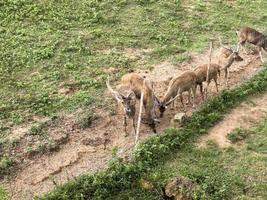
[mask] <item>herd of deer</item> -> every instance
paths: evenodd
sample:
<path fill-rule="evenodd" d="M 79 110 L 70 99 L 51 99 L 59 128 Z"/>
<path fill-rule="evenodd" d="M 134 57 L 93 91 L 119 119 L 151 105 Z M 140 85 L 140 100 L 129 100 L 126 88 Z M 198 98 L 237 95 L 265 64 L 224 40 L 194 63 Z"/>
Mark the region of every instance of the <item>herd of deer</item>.
<path fill-rule="evenodd" d="M 157 115 L 156 108 L 158 108 L 160 112 L 160 117 L 163 117 L 163 114 L 166 109 L 176 98 L 180 97 L 183 108 L 184 108 L 183 98 L 182 94 L 187 91 L 189 95 L 187 102 L 195 106 L 195 95 L 197 86 L 199 86 L 202 99 L 204 101 L 203 88 L 203 82 L 207 82 L 207 86 L 205 89 L 205 94 L 207 94 L 207 89 L 210 82 L 214 80 L 217 92 L 218 92 L 218 85 L 217 80 L 221 70 L 224 70 L 226 84 L 228 83 L 229 73 L 229 67 L 236 61 L 242 61 L 243 59 L 239 54 L 239 46 L 243 47 L 246 42 L 256 45 L 258 48 L 261 61 L 263 62 L 262 53 L 263 48 L 267 53 L 267 37 L 254 29 L 247 27 L 242 27 L 237 33 L 239 41 L 235 50 L 222 46 L 218 59 L 218 64 L 212 63 L 205 64 L 197 67 L 193 70 L 189 70 L 184 72 L 180 75 L 172 78 L 169 83 L 167 91 L 162 100 L 159 100 L 156 96 L 152 85 L 152 87 L 146 82 L 145 78 L 135 73 L 130 73 L 123 76 L 119 85 L 118 85 L 116 90 L 113 90 L 108 81 L 106 83 L 109 90 L 113 95 L 119 104 L 123 105 L 124 111 L 124 121 L 125 133 L 127 137 L 127 117 L 131 117 L 135 133 L 136 133 L 135 115 L 136 109 L 136 99 L 143 100 L 139 103 L 143 104 L 145 111 L 145 121 L 156 133 L 156 123 L 159 122 Z M 191 93 L 192 91 L 193 103 L 191 103 Z"/>

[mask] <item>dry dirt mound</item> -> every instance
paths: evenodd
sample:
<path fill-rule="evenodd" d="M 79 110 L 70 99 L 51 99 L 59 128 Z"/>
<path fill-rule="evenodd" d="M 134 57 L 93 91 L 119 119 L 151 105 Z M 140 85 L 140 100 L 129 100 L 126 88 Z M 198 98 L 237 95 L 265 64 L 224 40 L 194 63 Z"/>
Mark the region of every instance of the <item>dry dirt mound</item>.
<path fill-rule="evenodd" d="M 59 149 L 49 154 L 44 154 L 27 161 L 17 175 L 9 180 L 5 180 L 2 182 L 7 188 L 13 199 L 30 199 L 35 195 L 39 195 L 53 189 L 56 183 L 61 183 L 66 181 L 85 172 L 93 172 L 105 168 L 109 159 L 111 158 L 111 152 L 114 147 L 118 147 L 120 156 L 128 156 L 134 145 L 134 136 L 129 123 L 128 130 L 132 132 L 128 137 L 124 137 L 124 132 L 121 115 L 112 115 L 108 112 L 103 110 L 97 110 L 98 119 L 93 122 L 90 128 L 84 129 L 73 128 L 74 122 L 71 118 L 63 118 L 62 123 L 68 136 L 68 140 L 60 145 Z M 191 62 L 178 65 L 173 65 L 168 62 L 164 62 L 158 65 L 153 66 L 153 69 L 149 73 L 146 71 L 139 71 L 139 73 L 145 75 L 149 80 L 154 82 L 155 90 L 159 97 L 162 97 L 167 87 L 166 83 L 172 76 L 177 75 L 188 69 L 192 69 L 195 65 L 206 63 L 208 60 L 207 52 L 203 54 L 191 54 Z M 255 73 L 260 66 L 259 59 L 253 55 L 243 57 L 245 61 L 235 64 L 230 68 L 232 72 L 229 83 L 232 88 L 245 79 L 247 79 Z M 168 109 L 157 128 L 158 133 L 170 126 L 170 122 L 176 112 L 181 109 L 181 105 L 177 104 L 174 110 Z M 140 140 L 142 141 L 152 135 L 151 129 L 143 124 L 140 131 Z M 216 95 L 214 84 L 210 84 L 209 95 Z M 201 99 L 198 91 L 196 102 L 198 106 L 201 102 Z M 190 106 L 185 107 L 190 114 L 193 110 Z M 132 54 L 134 50 L 129 50 L 128 54 Z M 221 89 L 225 86 L 221 85 L 219 89 Z M 212 57 L 213 61 L 215 61 L 215 57 Z M 222 83 L 222 75 L 220 81 Z M 62 128 L 57 131 L 60 132 Z"/>
<path fill-rule="evenodd" d="M 258 122 L 265 116 L 267 116 L 267 94 L 265 94 L 257 97 L 250 98 L 249 101 L 244 102 L 240 105 L 234 109 L 224 117 L 224 119 L 215 126 L 211 128 L 208 132 L 208 134 L 201 137 L 200 136 L 198 144 L 200 147 L 204 147 L 209 140 L 213 141 L 220 147 L 226 147 L 232 144 L 230 142 L 227 138 L 227 134 L 228 134 L 236 128 L 243 128 L 247 129 L 251 127 L 254 124 Z"/>

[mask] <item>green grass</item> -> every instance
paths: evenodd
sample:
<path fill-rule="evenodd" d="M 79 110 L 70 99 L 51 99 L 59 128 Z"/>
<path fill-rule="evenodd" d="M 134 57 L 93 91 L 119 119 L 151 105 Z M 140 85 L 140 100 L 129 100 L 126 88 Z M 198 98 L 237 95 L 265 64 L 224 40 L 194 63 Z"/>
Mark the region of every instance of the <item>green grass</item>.
<path fill-rule="evenodd" d="M 8 200 L 8 197 L 5 189 L 0 185 L 0 200 Z"/>
<path fill-rule="evenodd" d="M 189 50 L 199 50 L 206 46 L 210 38 L 216 39 L 220 36 L 227 41 L 236 42 L 234 30 L 244 24 L 263 29 L 267 24 L 266 17 L 267 2 L 263 0 L 257 0 L 252 4 L 248 1 L 218 1 L 214 2 L 167 0 L 155 1 L 151 0 L 147 1 L 136 0 L 132 1 L 124 0 L 114 0 L 102 1 L 98 0 L 62 1 L 7 0 L 0 3 L 1 44 L 0 49 L 0 109 L 1 129 L 9 128 L 15 124 L 27 123 L 32 120 L 34 115 L 45 116 L 50 116 L 63 111 L 72 111 L 80 107 L 89 107 L 93 104 L 97 106 L 105 87 L 104 82 L 107 76 L 103 69 L 110 67 L 117 67 L 122 74 L 133 68 L 138 67 L 137 60 L 127 57 L 124 51 L 125 48 L 152 49 L 152 52 L 145 53 L 145 64 L 148 68 L 150 64 L 159 62 L 166 59 L 171 59 L 175 64 L 188 59 L 183 53 Z M 68 86 L 74 87 L 76 92 L 71 95 L 63 95 L 58 92 L 60 88 Z"/>
<path fill-rule="evenodd" d="M 266 17 L 267 2 L 263 0 L 249 1 L 195 1 L 163 0 L 159 1 L 151 0 L 102 0 L 59 1 L 49 0 L 45 1 L 37 0 L 7 0 L 0 2 L 0 134 L 2 139 L 9 134 L 13 126 L 35 120 L 33 116 L 42 117 L 52 117 L 64 112 L 72 112 L 79 108 L 85 110 L 100 106 L 107 109 L 109 105 L 103 99 L 104 83 L 107 76 L 105 69 L 112 67 L 119 69 L 119 76 L 138 67 L 149 68 L 152 64 L 168 60 L 175 64 L 188 60 L 185 51 L 199 51 L 206 47 L 210 39 L 216 39 L 220 36 L 225 40 L 236 44 L 236 38 L 234 30 L 243 25 L 250 25 L 263 31 L 267 24 Z M 138 66 L 138 61 L 126 55 L 125 48 L 152 49 L 144 54 L 144 66 Z M 61 88 L 75 88 L 75 93 L 66 95 L 59 92 Z M 215 114 L 207 117 L 220 118 Z"/>
<path fill-rule="evenodd" d="M 243 140 L 248 136 L 249 132 L 249 131 L 244 129 L 238 128 L 235 129 L 227 135 L 227 137 L 232 143 L 236 143 Z"/>
<path fill-rule="evenodd" d="M 128 190 L 122 191 L 110 198 L 111 199 L 148 199 L 146 200 L 159 199 L 161 194 L 163 196 L 162 189 L 174 176 L 183 176 L 191 180 L 195 185 L 194 194 L 196 199 L 215 199 L 219 200 L 224 199 L 267 199 L 267 184 L 266 186 L 267 177 L 266 173 L 267 165 L 266 155 L 267 149 L 266 137 L 267 129 L 267 118 L 264 121 L 251 130 L 250 134 L 245 140 L 243 145 L 238 149 L 230 147 L 226 149 L 219 149 L 216 145 L 212 144 L 205 148 L 196 148 L 195 146 L 191 145 L 174 154 L 170 155 L 165 159 L 167 162 L 162 163 L 150 172 L 142 177 L 142 179 L 146 180 L 155 186 L 153 189 L 143 189 L 139 183 L 137 185 Z"/>

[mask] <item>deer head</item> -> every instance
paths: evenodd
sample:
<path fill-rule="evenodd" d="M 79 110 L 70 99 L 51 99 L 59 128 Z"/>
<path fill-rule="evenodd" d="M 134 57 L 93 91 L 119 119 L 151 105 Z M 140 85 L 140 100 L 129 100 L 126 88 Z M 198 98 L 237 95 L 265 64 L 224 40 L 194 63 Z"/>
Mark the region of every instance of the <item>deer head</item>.
<path fill-rule="evenodd" d="M 160 117 L 162 118 L 164 113 L 168 106 L 169 105 L 176 99 L 180 96 L 180 87 L 177 94 L 174 98 L 172 98 L 168 101 L 166 102 L 162 101 L 164 102 L 159 102 L 158 105 L 160 113 Z"/>
<path fill-rule="evenodd" d="M 114 90 L 110 85 L 109 82 L 109 80 L 107 80 L 106 84 L 109 91 L 110 91 L 117 101 L 117 102 L 122 104 L 124 108 L 124 112 L 125 112 L 127 116 L 133 117 L 135 114 L 136 97 L 134 92 L 131 90 L 129 89 L 125 92 L 127 93 L 126 95 Z"/>

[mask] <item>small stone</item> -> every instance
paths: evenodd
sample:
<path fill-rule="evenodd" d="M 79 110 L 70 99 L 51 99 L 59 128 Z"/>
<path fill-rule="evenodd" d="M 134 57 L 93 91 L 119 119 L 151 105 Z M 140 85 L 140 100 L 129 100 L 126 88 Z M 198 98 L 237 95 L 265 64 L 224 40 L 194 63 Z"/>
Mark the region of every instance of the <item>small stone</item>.
<path fill-rule="evenodd" d="M 178 113 L 174 116 L 173 120 L 175 123 L 179 123 L 181 125 L 185 122 L 187 117 L 186 113 Z"/>

